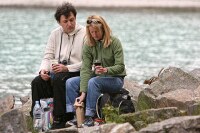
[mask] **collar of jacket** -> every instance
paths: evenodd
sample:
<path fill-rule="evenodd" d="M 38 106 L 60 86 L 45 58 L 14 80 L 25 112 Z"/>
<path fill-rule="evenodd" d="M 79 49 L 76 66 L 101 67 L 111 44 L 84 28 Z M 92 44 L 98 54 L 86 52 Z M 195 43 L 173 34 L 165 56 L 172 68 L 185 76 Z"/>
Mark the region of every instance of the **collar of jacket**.
<path fill-rule="evenodd" d="M 79 31 L 84 27 L 78 24 L 76 24 L 75 29 L 75 30 L 69 33 L 65 33 L 69 36 L 72 36 L 79 32 Z M 64 34 L 64 31 L 62 27 L 61 26 L 61 30 Z"/>

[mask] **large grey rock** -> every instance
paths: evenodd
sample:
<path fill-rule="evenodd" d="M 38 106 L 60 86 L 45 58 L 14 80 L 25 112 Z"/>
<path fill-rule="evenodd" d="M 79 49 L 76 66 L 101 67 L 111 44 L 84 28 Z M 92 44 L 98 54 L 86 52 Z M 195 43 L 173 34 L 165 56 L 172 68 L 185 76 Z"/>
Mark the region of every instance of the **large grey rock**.
<path fill-rule="evenodd" d="M 197 68 L 193 70 L 188 73 L 196 78 L 200 79 L 200 68 Z"/>
<path fill-rule="evenodd" d="M 88 133 L 95 132 L 93 133 L 97 132 L 100 133 L 98 131 L 100 130 L 100 126 L 95 125 L 95 126 L 88 127 L 78 128 L 78 132 L 81 133 Z"/>
<path fill-rule="evenodd" d="M 123 122 L 128 122 L 137 130 L 138 130 L 145 127 L 149 124 L 156 122 L 159 122 L 164 120 L 167 119 L 178 116 L 182 115 L 181 111 L 179 110 L 175 107 L 169 107 L 167 108 L 152 109 L 141 111 L 136 112 L 134 113 L 126 114 L 119 116 L 125 121 Z"/>
<path fill-rule="evenodd" d="M 197 87 L 200 85 L 200 81 L 199 78 L 192 76 L 192 75 L 185 72 L 179 68 L 171 67 L 167 68 L 169 69 L 164 70 L 158 78 L 158 80 L 152 83 L 149 88 L 147 88 L 141 91 L 138 97 L 138 103 L 137 105 L 139 110 L 142 110 L 152 108 L 174 107 L 179 107 L 177 108 L 185 110 L 189 107 L 188 106 L 197 102 L 200 100 L 200 88 Z"/>
<path fill-rule="evenodd" d="M 3 114 L 3 113 L 8 111 L 14 108 L 14 106 L 15 100 L 13 95 L 9 95 L 5 97 L 3 97 L 0 101 L 0 115 Z"/>
<path fill-rule="evenodd" d="M 158 96 L 156 99 L 157 107 L 162 107 L 175 106 L 179 108 L 180 109 L 187 110 L 187 108 L 191 105 L 196 103 L 200 101 L 200 87 L 197 88 L 193 90 L 183 89 L 182 89 L 171 91 L 162 95 Z"/>
<path fill-rule="evenodd" d="M 192 104 L 189 106 L 187 112 L 188 110 L 188 115 L 200 115 L 200 102 L 199 102 Z M 200 81 L 200 68 L 197 68 L 189 72 L 190 75 L 194 76 L 194 77 L 199 79 Z M 199 86 L 194 93 L 194 97 L 192 98 L 195 98 L 196 101 L 200 101 L 199 97 L 200 99 L 200 95 L 199 88 L 200 86 Z"/>
<path fill-rule="evenodd" d="M 77 129 L 79 130 L 79 133 L 133 133 L 135 130 L 135 128 L 129 123 L 115 124 L 117 123 L 111 123 L 107 124 L 104 124 L 100 126 L 86 127 Z"/>
<path fill-rule="evenodd" d="M 25 103 L 23 105 L 20 109 L 24 114 L 26 116 L 30 116 L 30 113 L 29 112 L 31 111 L 32 99 L 30 97 L 29 100 Z"/>
<path fill-rule="evenodd" d="M 200 116 L 185 116 L 181 117 L 176 117 L 168 119 L 158 123 L 159 122 L 153 123 L 155 124 L 150 124 L 145 128 L 141 129 L 138 133 L 199 133 L 200 131 Z"/>
<path fill-rule="evenodd" d="M 190 115 L 200 115 L 200 103 L 199 102 L 194 104 L 193 104 L 188 107 L 187 114 Z"/>
<path fill-rule="evenodd" d="M 30 98 L 30 96 L 23 96 L 25 97 L 20 97 L 20 100 L 23 106 Z"/>
<path fill-rule="evenodd" d="M 78 133 L 78 129 L 75 127 L 68 127 L 70 128 L 65 128 L 52 130 L 47 131 L 46 133 Z"/>
<path fill-rule="evenodd" d="M 134 133 L 132 132 L 136 131 L 134 127 L 129 123 L 118 124 L 110 123 L 111 124 L 107 124 L 100 126 L 100 128 L 99 132 L 98 133 L 101 132 L 99 133 Z M 96 133 L 98 132 L 92 132 L 92 133 Z"/>
<path fill-rule="evenodd" d="M 131 96 L 133 96 L 133 97 L 136 101 L 138 98 L 138 96 L 141 90 L 142 90 L 142 86 L 140 85 L 136 82 L 131 80 L 126 80 L 125 78 L 124 82 L 124 86 L 123 87 L 129 91 Z"/>
<path fill-rule="evenodd" d="M 138 110 L 137 107 L 138 96 L 141 91 L 142 91 L 143 87 L 144 86 L 139 85 L 137 82 L 130 80 L 125 79 L 124 82 L 124 86 L 123 87 L 128 90 L 130 95 L 132 99 L 132 101 L 134 105 L 136 112 Z"/>
<path fill-rule="evenodd" d="M 27 131 L 27 127 L 24 116 L 22 112 L 16 109 L 14 109 L 10 111 L 3 114 L 2 115 L 0 118 L 0 133 L 26 133 Z"/>
<path fill-rule="evenodd" d="M 169 68 L 164 70 L 159 77 L 158 80 L 150 85 L 150 89 L 152 89 L 153 94 L 156 96 L 160 95 L 167 92 L 182 89 L 193 90 L 197 88 L 200 84 L 200 80 L 197 78 L 193 76 L 188 73 L 185 72 L 179 68 L 173 67 L 169 67 Z"/>
<path fill-rule="evenodd" d="M 143 110 L 152 108 L 156 108 L 156 97 L 151 90 L 152 89 L 146 88 L 142 91 L 141 91 L 138 97 L 137 105 L 137 109 L 139 110 Z"/>

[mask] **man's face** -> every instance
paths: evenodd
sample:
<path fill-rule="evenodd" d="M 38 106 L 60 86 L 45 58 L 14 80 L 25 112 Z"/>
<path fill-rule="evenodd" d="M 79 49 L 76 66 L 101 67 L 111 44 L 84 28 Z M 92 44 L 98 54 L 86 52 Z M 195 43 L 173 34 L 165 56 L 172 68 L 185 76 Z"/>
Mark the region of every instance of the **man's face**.
<path fill-rule="evenodd" d="M 59 24 L 61 25 L 65 33 L 69 33 L 75 30 L 76 20 L 75 15 L 74 17 L 73 13 L 70 13 L 69 17 L 67 18 L 63 15 L 61 15 Z"/>

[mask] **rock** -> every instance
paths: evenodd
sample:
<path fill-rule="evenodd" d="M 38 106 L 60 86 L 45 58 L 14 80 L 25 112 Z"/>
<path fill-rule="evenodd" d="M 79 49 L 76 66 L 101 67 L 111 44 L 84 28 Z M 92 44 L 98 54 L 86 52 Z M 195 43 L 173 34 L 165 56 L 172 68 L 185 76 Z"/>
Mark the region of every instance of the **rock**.
<path fill-rule="evenodd" d="M 9 95 L 5 97 L 0 100 L 0 115 L 3 114 L 3 113 L 8 111 L 14 108 L 15 99 L 13 95 Z"/>
<path fill-rule="evenodd" d="M 23 113 L 17 109 L 14 109 L 1 115 L 0 120 L 0 132 L 3 133 L 25 133 L 27 132 L 27 128 L 25 119 Z"/>
<path fill-rule="evenodd" d="M 137 106 L 139 110 L 142 110 L 152 108 L 175 107 L 177 107 L 180 109 L 187 110 L 188 106 L 197 102 L 200 100 L 200 88 L 197 87 L 200 85 L 200 80 L 197 78 L 183 71 L 180 68 L 170 67 L 162 72 L 158 79 L 158 80 L 152 83 L 149 88 L 147 88 L 141 91 L 138 97 L 138 102 Z"/>
<path fill-rule="evenodd" d="M 94 125 L 96 126 L 88 127 L 78 128 L 78 132 L 81 133 L 92 133 L 90 132 L 96 133 L 94 132 L 99 133 L 98 131 L 100 130 L 100 126 Z"/>
<path fill-rule="evenodd" d="M 141 91 L 142 91 L 143 87 L 136 82 L 134 81 L 126 80 L 125 78 L 124 82 L 124 86 L 123 87 L 129 91 L 130 96 L 132 96 L 131 99 L 132 97 L 132 101 L 134 105 L 136 112 L 138 110 L 137 107 L 138 96 Z"/>
<path fill-rule="evenodd" d="M 124 80 L 124 86 L 123 87 L 129 91 L 131 96 L 133 96 L 134 99 L 137 100 L 139 94 L 142 89 L 142 86 L 137 83 L 138 82 L 128 80 Z"/>
<path fill-rule="evenodd" d="M 133 133 L 135 130 L 133 126 L 129 123 L 118 124 L 114 123 L 110 123 L 108 124 L 104 124 L 100 126 L 86 127 L 77 129 L 79 130 L 79 133 Z"/>
<path fill-rule="evenodd" d="M 152 109 L 141 111 L 139 111 L 135 113 L 126 114 L 119 116 L 125 121 L 123 122 L 128 122 L 135 127 L 136 130 L 138 130 L 147 126 L 148 124 L 156 122 L 159 122 L 163 120 L 168 119 L 172 117 L 180 116 L 183 114 L 175 107 L 169 107 L 167 108 Z"/>
<path fill-rule="evenodd" d="M 196 103 L 194 104 L 193 104 L 188 107 L 187 114 L 190 115 L 200 115 L 200 103 Z"/>
<path fill-rule="evenodd" d="M 129 91 L 132 96 L 133 100 L 143 111 L 138 111 L 134 113 L 126 114 L 118 116 L 123 120 L 124 124 L 117 124 L 113 123 L 105 124 L 98 126 L 79 128 L 72 127 L 55 130 L 48 131 L 48 133 L 61 133 L 70 132 L 79 133 L 77 132 L 84 133 L 97 133 L 102 132 L 115 133 L 129 133 L 136 132 L 135 129 L 139 132 L 140 129 L 143 128 L 141 131 L 147 126 L 152 123 L 158 122 L 162 122 L 164 120 L 177 116 L 186 115 L 186 113 L 179 110 L 180 109 L 186 109 L 187 107 L 188 114 L 199 114 L 199 104 L 197 104 L 200 100 L 200 85 L 199 87 L 200 82 L 198 78 L 187 73 L 178 68 L 172 68 L 174 67 L 166 69 L 163 73 L 161 73 L 158 79 L 150 85 L 146 86 L 140 85 L 134 81 L 125 80 L 124 87 Z M 31 108 L 31 104 L 32 102 L 30 97 L 29 99 L 20 109 L 26 117 L 26 119 L 30 119 L 29 113 Z M 149 109 L 151 108 L 158 108 L 156 109 Z M 173 83 L 177 81 L 179 83 Z M 24 101 L 27 101 L 26 97 Z M 176 107 L 170 107 L 174 105 Z M 143 110 L 147 108 L 149 110 Z M 192 127 L 192 123 L 190 126 Z M 184 129 L 183 132 L 184 133 Z"/>
<path fill-rule="evenodd" d="M 71 127 L 69 128 L 65 128 L 52 130 L 47 131 L 46 133 L 78 133 L 78 129 L 75 127 Z"/>
<path fill-rule="evenodd" d="M 199 133 L 200 129 L 200 116 L 184 116 L 180 117 L 176 117 L 168 119 L 158 123 L 159 122 L 157 122 L 153 124 L 149 124 L 147 127 L 140 130 L 139 131 L 138 133 L 170 133 Z"/>
<path fill-rule="evenodd" d="M 23 105 L 20 109 L 23 113 L 25 116 L 30 116 L 30 113 L 29 113 L 31 110 L 32 101 L 30 97 L 29 100 L 24 104 Z"/>
<path fill-rule="evenodd" d="M 196 88 L 198 89 L 192 90 L 182 89 L 171 91 L 162 95 L 158 96 L 156 99 L 157 107 L 163 108 L 162 107 L 174 106 L 178 107 L 178 108 L 183 110 L 187 110 L 188 107 L 193 104 L 198 102 L 199 100 L 200 102 L 200 87 Z"/>
<path fill-rule="evenodd" d="M 129 123 L 118 124 L 110 123 L 111 124 L 107 124 L 101 125 L 98 133 L 100 132 L 101 133 L 134 133 L 132 132 L 136 131 L 134 127 Z M 94 133 L 93 131 L 92 133 Z"/>
<path fill-rule="evenodd" d="M 189 74 L 195 77 L 196 78 L 200 79 L 200 68 L 196 68 L 198 69 L 195 69 L 189 72 Z"/>
<path fill-rule="evenodd" d="M 21 97 L 20 100 L 22 102 L 22 106 L 23 105 L 29 100 L 30 96 L 23 96 L 25 97 Z"/>
<path fill-rule="evenodd" d="M 164 70 L 159 77 L 159 79 L 150 85 L 150 89 L 152 89 L 153 95 L 154 93 L 156 97 L 157 96 L 166 93 L 170 91 L 172 91 L 180 89 L 194 90 L 195 89 L 200 85 L 200 80 L 189 74 L 185 72 L 179 68 L 173 67 L 169 67 L 169 68 Z"/>
<path fill-rule="evenodd" d="M 141 91 L 138 97 L 137 108 L 137 110 L 143 110 L 152 108 L 156 108 L 156 97 L 151 90 L 152 89 L 146 88 L 142 91 Z"/>

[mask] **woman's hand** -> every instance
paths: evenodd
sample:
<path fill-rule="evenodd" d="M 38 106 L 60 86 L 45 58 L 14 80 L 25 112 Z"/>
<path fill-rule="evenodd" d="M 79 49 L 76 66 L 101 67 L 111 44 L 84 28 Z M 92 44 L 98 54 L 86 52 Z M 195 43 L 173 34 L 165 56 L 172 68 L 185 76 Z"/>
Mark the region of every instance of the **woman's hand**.
<path fill-rule="evenodd" d="M 85 100 L 86 93 L 84 91 L 83 93 L 82 91 L 81 96 L 77 97 L 76 100 L 76 102 L 78 98 L 79 100 L 78 104 L 79 102 L 79 104 Z"/>
<path fill-rule="evenodd" d="M 107 73 L 108 69 L 107 71 L 107 68 L 103 68 L 102 66 L 95 66 L 95 73 L 98 74 L 103 74 Z"/>
<path fill-rule="evenodd" d="M 63 72 L 67 72 L 68 70 L 68 69 L 65 65 L 61 64 L 56 64 L 52 65 L 52 71 L 55 73 Z"/>

